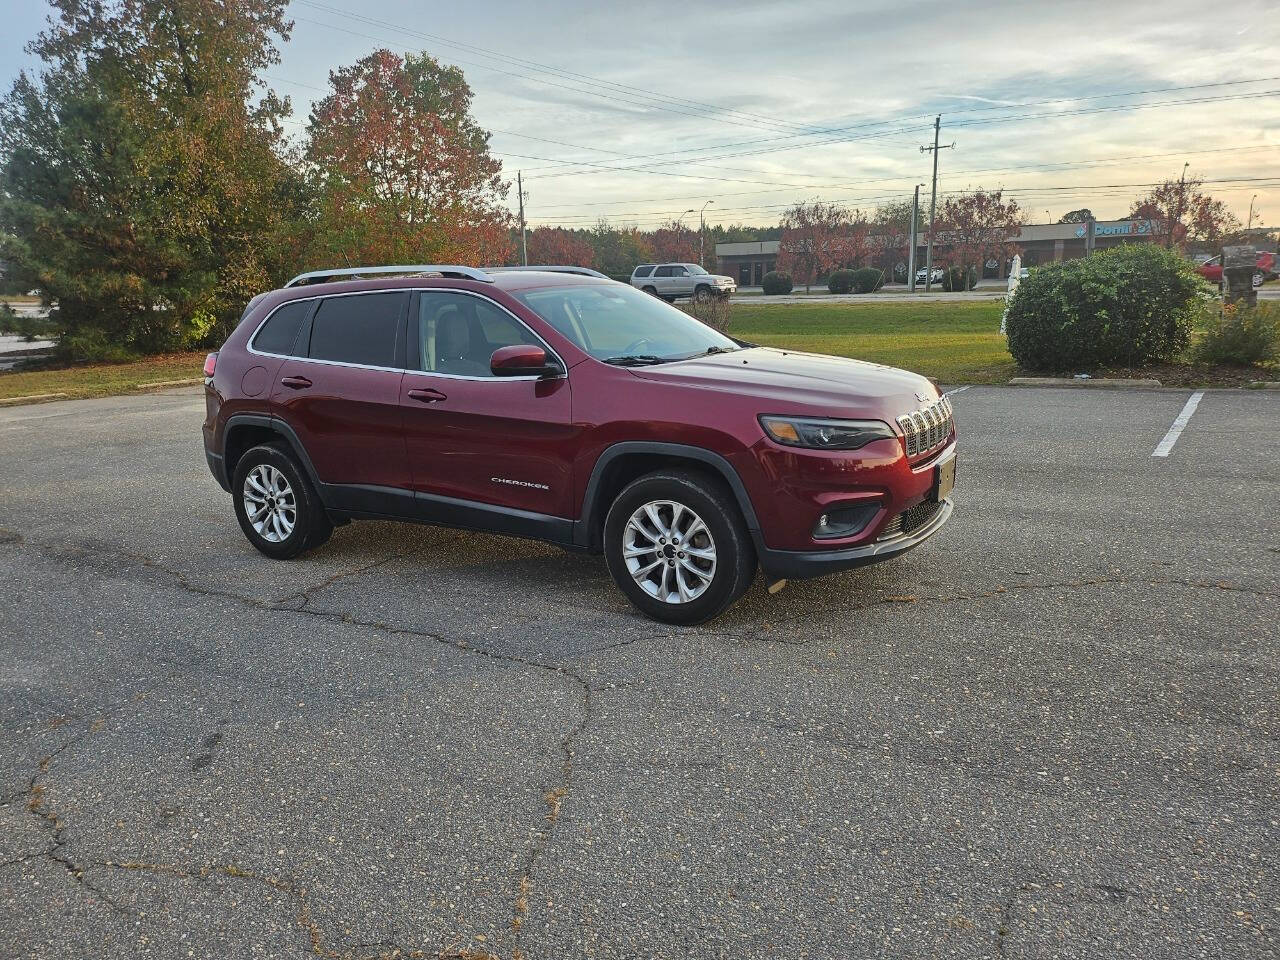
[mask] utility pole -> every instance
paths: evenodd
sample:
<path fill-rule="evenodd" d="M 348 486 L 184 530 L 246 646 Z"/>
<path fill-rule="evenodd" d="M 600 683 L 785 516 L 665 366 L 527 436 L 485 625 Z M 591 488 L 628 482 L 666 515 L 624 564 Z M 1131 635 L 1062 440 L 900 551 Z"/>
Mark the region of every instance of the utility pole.
<path fill-rule="evenodd" d="M 908 270 L 909 284 L 909 292 L 914 294 L 916 287 L 916 260 L 918 240 L 919 200 L 919 188 L 921 184 L 917 184 L 914 189 L 910 228 L 909 233 L 910 241 Z"/>
<path fill-rule="evenodd" d="M 955 143 L 945 146 L 939 147 L 940 124 L 941 114 L 935 117 L 935 139 L 932 147 L 921 146 L 921 152 L 933 152 L 933 167 L 930 212 L 929 233 L 926 262 L 926 294 L 930 291 L 932 280 L 933 250 L 934 245 L 937 185 L 938 155 L 940 149 L 955 148 Z"/>
<path fill-rule="evenodd" d="M 522 171 L 518 171 L 517 178 L 519 209 L 520 235 L 521 237 L 521 264 L 528 266 L 526 235 L 526 227 L 524 211 L 524 194 L 522 186 Z"/>

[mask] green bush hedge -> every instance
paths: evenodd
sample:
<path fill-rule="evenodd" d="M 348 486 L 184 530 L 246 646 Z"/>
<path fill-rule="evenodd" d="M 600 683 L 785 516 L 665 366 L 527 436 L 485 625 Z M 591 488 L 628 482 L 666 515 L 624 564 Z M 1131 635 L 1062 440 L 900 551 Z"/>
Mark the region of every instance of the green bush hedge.
<path fill-rule="evenodd" d="M 971 290 L 977 285 L 977 272 L 975 267 L 962 268 L 957 266 L 951 266 L 944 272 L 942 283 L 943 290 L 947 292 Z"/>
<path fill-rule="evenodd" d="M 770 295 L 788 294 L 792 292 L 793 284 L 790 274 L 778 271 L 770 271 L 763 276 L 762 281 L 763 294 Z"/>
<path fill-rule="evenodd" d="M 1208 363 L 1238 365 L 1254 365 L 1271 363 L 1280 358 L 1280 305 L 1273 302 L 1259 302 L 1255 307 L 1245 307 L 1230 303 L 1224 305 L 1219 309 L 1217 303 L 1206 305 L 1202 315 L 1201 336 L 1194 350 L 1195 358 Z"/>
<path fill-rule="evenodd" d="M 871 267 L 865 267 L 852 272 L 852 281 L 854 293 L 866 293 L 873 292 L 881 288 L 885 281 L 885 274 L 882 269 Z"/>
<path fill-rule="evenodd" d="M 1209 290 L 1183 256 L 1157 246 L 1124 244 L 1083 258 L 1039 266 L 1021 282 L 1006 311 L 1009 351 L 1023 368 L 1036 371 L 1074 372 L 1107 365 L 1133 365 L 1170 359 L 1187 346 L 1193 316 L 1201 294 Z"/>
<path fill-rule="evenodd" d="M 853 290 L 854 286 L 855 271 L 848 269 L 837 269 L 831 273 L 828 279 L 828 289 L 831 294 L 848 294 Z"/>

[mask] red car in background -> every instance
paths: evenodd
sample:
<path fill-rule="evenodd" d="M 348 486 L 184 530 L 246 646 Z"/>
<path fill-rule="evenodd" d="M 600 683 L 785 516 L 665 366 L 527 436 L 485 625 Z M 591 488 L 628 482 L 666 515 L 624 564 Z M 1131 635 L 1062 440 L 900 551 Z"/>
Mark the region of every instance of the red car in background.
<path fill-rule="evenodd" d="M 1276 254 L 1271 252 L 1259 251 L 1257 257 L 1257 265 L 1258 269 L 1253 278 L 1254 286 L 1259 286 L 1267 280 L 1276 279 Z M 1210 282 L 1221 285 L 1223 281 L 1221 255 L 1210 258 L 1196 267 L 1196 272 Z"/>

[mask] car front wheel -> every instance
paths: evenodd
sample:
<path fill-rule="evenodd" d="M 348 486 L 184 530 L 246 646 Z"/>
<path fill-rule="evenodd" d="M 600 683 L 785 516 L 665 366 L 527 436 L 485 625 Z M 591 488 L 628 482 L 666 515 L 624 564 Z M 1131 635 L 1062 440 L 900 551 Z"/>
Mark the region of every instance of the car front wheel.
<path fill-rule="evenodd" d="M 757 571 L 754 546 L 733 496 L 721 483 L 694 471 L 671 470 L 652 473 L 633 481 L 617 496 L 606 517 L 604 536 L 606 560 L 614 581 L 638 610 L 658 621 L 686 625 L 701 623 L 718 616 L 749 587 Z"/>
<path fill-rule="evenodd" d="M 712 299 L 713 294 L 710 288 L 704 285 L 700 285 L 696 290 L 694 296 L 694 300 L 699 303 L 707 303 Z"/>

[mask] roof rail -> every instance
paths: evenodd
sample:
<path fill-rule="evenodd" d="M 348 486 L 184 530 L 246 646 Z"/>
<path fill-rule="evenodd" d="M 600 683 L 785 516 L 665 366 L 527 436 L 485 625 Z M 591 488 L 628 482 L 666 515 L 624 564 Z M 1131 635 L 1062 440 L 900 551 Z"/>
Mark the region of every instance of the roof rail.
<path fill-rule="evenodd" d="M 488 267 L 484 269 L 490 273 L 515 272 L 523 271 L 561 273 L 588 276 L 605 279 L 609 279 L 607 275 L 593 269 L 574 265 L 531 265 L 527 266 L 508 266 Z"/>
<path fill-rule="evenodd" d="M 423 265 L 389 265 L 347 268 L 313 271 L 300 274 L 285 284 L 286 288 L 314 282 L 344 277 L 354 277 L 373 274 L 395 274 L 410 275 L 437 274 L 446 277 L 492 283 L 493 279 L 482 269 L 457 265 Z"/>

